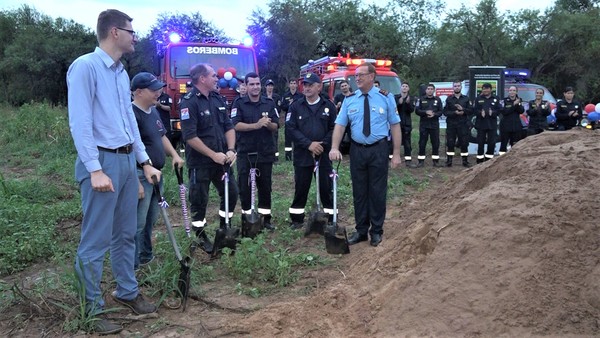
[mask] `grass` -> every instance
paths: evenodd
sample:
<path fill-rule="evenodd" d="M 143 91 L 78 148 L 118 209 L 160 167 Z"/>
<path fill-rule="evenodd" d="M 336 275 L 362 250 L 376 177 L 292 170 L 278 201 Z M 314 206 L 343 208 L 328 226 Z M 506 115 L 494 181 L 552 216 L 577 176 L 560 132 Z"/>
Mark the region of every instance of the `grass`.
<path fill-rule="evenodd" d="M 16 326 L 33 308 L 35 314 L 55 316 L 53 323 L 60 323 L 62 331 L 73 332 L 91 327 L 94 319 L 86 316 L 80 301 L 83 292 L 72 269 L 77 244 L 78 230 L 82 215 L 78 186 L 74 178 L 74 165 L 76 153 L 70 134 L 66 109 L 45 104 L 28 104 L 18 108 L 0 106 L 0 116 L 5 124 L 0 131 L 0 204 L 0 235 L 4 239 L 0 250 L 0 276 L 7 277 L 38 264 L 52 264 L 54 273 L 41 275 L 25 287 L 20 283 L 10 283 L 0 278 L 0 312 L 10 311 Z M 335 259 L 325 255 L 323 242 L 306 249 L 298 244 L 301 233 L 290 229 L 288 210 L 293 197 L 293 166 L 291 162 L 282 160 L 274 166 L 272 200 L 273 223 L 279 228 L 274 234 L 262 234 L 253 239 L 243 239 L 233 255 L 223 254 L 220 259 L 204 263 L 194 260 L 191 272 L 191 284 L 196 294 L 204 294 L 203 285 L 226 278 L 231 281 L 232 291 L 253 297 L 259 297 L 273 290 L 287 287 L 302 278 L 303 271 L 331 264 Z M 161 303 L 178 292 L 177 283 L 180 266 L 175 257 L 171 245 L 163 231 L 155 231 L 156 241 L 154 248 L 157 260 L 138 273 L 139 282 L 144 288 L 144 293 Z M 388 200 L 397 205 L 412 191 L 426 188 L 428 181 L 416 178 L 406 169 L 389 171 Z M 347 156 L 339 168 L 338 195 L 338 207 L 349 227 L 353 221 L 352 188 Z M 172 170 L 168 164 L 164 169 L 165 198 L 174 209 L 180 207 L 178 183 Z M 218 223 L 218 196 L 213 188 L 210 194 L 208 221 L 211 232 Z M 184 256 L 190 241 L 183 231 L 175 231 Z M 104 281 L 110 289 L 114 288 L 109 264 L 105 264 Z M 306 208 L 308 214 L 315 204 L 315 192 L 313 183 Z M 147 329 L 154 332 L 168 323 L 158 321 Z M 283 130 L 280 130 L 280 158 L 284 159 L 283 142 Z M 236 209 L 233 225 L 240 226 L 240 220 Z"/>

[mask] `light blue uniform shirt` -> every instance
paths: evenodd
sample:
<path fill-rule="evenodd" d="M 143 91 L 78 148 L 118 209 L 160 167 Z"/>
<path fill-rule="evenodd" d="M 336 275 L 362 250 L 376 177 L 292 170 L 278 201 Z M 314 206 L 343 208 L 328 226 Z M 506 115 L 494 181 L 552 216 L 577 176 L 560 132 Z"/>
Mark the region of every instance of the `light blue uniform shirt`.
<path fill-rule="evenodd" d="M 337 117 L 335 123 L 346 127 L 350 122 L 352 138 L 355 142 L 363 144 L 372 144 L 388 137 L 390 125 L 400 123 L 400 118 L 397 112 L 395 101 L 393 95 L 389 93 L 386 97 L 381 93 L 379 88 L 374 87 L 367 93 L 370 107 L 371 133 L 368 138 L 363 134 L 364 106 L 364 96 L 360 90 L 355 91 L 354 95 L 346 97 L 343 102 Z"/>
<path fill-rule="evenodd" d="M 100 170 L 99 153 L 98 146 L 113 149 L 132 144 L 138 163 L 144 162 L 149 158 L 140 137 L 138 128 L 132 108 L 129 76 L 120 61 L 116 62 L 104 51 L 97 46 L 94 52 L 79 57 L 70 66 L 67 74 L 69 125 L 79 157 L 89 172 Z"/>

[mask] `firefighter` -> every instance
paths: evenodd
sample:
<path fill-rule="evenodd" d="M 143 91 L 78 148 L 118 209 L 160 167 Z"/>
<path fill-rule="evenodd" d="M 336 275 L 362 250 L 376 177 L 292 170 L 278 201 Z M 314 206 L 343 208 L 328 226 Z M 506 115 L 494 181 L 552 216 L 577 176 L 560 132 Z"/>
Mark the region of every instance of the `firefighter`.
<path fill-rule="evenodd" d="M 529 118 L 529 125 L 527 131 L 528 136 L 539 134 L 548 128 L 547 117 L 551 114 L 551 110 L 549 102 L 543 99 L 544 93 L 544 89 L 537 87 L 535 95 L 535 100 L 529 101 L 529 109 L 527 110 L 527 114 Z"/>
<path fill-rule="evenodd" d="M 330 100 L 320 94 L 322 87 L 322 83 L 320 77 L 313 73 L 308 73 L 302 78 L 304 96 L 290 106 L 286 121 L 286 127 L 294 144 L 293 156 L 295 189 L 294 198 L 289 210 L 292 228 L 299 229 L 304 227 L 305 207 L 314 172 L 315 160 L 319 160 L 320 197 L 323 204 L 324 212 L 332 217 L 333 213 L 332 188 L 332 180 L 328 177 L 332 170 L 332 165 L 328 155 L 331 148 L 331 139 L 337 113 L 335 106 Z"/>
<path fill-rule="evenodd" d="M 216 91 L 217 76 L 213 68 L 207 64 L 200 63 L 193 66 L 190 70 L 190 75 L 194 86 L 190 92 L 184 95 L 181 101 L 180 113 L 183 139 L 186 143 L 186 160 L 189 171 L 189 190 L 193 228 L 196 233 L 197 239 L 194 244 L 199 246 L 208 253 L 212 253 L 213 245 L 204 231 L 207 222 L 205 218 L 209 195 L 209 186 L 211 181 L 217 190 L 220 197 L 220 226 L 225 228 L 225 217 L 231 218 L 237 201 L 238 191 L 236 182 L 227 164 L 233 163 L 236 159 L 235 143 L 236 139 L 234 127 L 227 113 L 227 108 Z M 225 194 L 223 176 L 226 167 L 230 178 L 228 193 L 229 199 L 229 214 L 225 215 Z"/>
<path fill-rule="evenodd" d="M 274 227 L 271 223 L 271 202 L 272 170 L 275 159 L 276 146 L 272 134 L 278 130 L 279 117 L 273 100 L 261 95 L 261 84 L 258 74 L 251 72 L 244 77 L 247 89 L 247 95 L 237 100 L 232 107 L 231 116 L 235 129 L 238 134 L 238 160 L 237 164 L 238 174 L 238 182 L 245 182 L 240 184 L 240 196 L 243 216 L 251 214 L 251 193 L 249 177 L 251 168 L 258 168 L 258 173 L 256 182 L 258 191 L 258 213 L 263 216 L 265 228 L 272 231 Z"/>
<path fill-rule="evenodd" d="M 286 114 L 286 121 L 287 119 L 287 115 L 289 112 L 289 108 L 292 103 L 293 102 L 303 97 L 303 94 L 297 91 L 297 81 L 294 79 L 290 79 L 288 83 L 289 91 L 284 94 L 282 101 L 281 108 Z M 286 128 L 284 132 L 285 142 L 285 157 L 286 161 L 291 161 L 292 157 L 293 143 L 289 134 Z"/>
<path fill-rule="evenodd" d="M 455 149 L 455 143 L 458 137 L 458 143 L 461 152 L 462 164 L 465 167 L 470 167 L 468 160 L 469 126 L 472 110 L 471 104 L 468 97 L 462 94 L 462 82 L 458 80 L 453 82 L 453 95 L 447 97 L 444 109 L 444 114 L 447 118 L 446 140 L 447 148 L 446 154 L 447 156 L 446 166 L 451 168 Z"/>
<path fill-rule="evenodd" d="M 476 118 L 475 123 L 475 127 L 477 131 L 477 141 L 478 145 L 477 156 L 477 163 L 481 163 L 494 157 L 497 129 L 497 119 L 500 108 L 500 103 L 497 97 L 492 94 L 492 87 L 490 83 L 483 83 L 481 93 L 474 102 L 473 113 Z M 487 151 L 485 151 L 485 147 L 487 144 Z"/>
<path fill-rule="evenodd" d="M 502 116 L 500 123 L 500 144 L 499 155 L 505 154 L 507 150 L 507 146 L 510 142 L 511 147 L 520 140 L 523 127 L 520 116 L 524 112 L 524 108 L 518 95 L 518 91 L 516 86 L 510 86 L 508 91 L 509 96 L 503 99 L 501 112 Z"/>
<path fill-rule="evenodd" d="M 438 167 L 442 165 L 439 162 L 439 118 L 442 114 L 442 103 L 439 97 L 433 95 L 436 87 L 432 84 L 428 84 L 426 88 L 426 94 L 417 101 L 416 108 L 416 113 L 420 116 L 419 137 L 419 146 L 418 161 L 417 168 L 424 167 L 425 154 L 428 137 L 431 141 L 432 147 L 432 154 L 433 166 Z"/>
<path fill-rule="evenodd" d="M 278 113 L 278 115 L 281 110 L 281 96 L 274 92 L 274 82 L 272 79 L 268 79 L 265 83 L 265 96 L 273 100 Z M 278 136 L 279 134 L 278 130 L 273 132 L 274 142 L 276 147 L 275 158 L 275 163 L 279 162 L 278 161 L 279 153 Z"/>
<path fill-rule="evenodd" d="M 397 110 L 400 117 L 400 123 L 402 135 L 402 143 L 404 151 L 405 166 L 412 168 L 412 148 L 411 144 L 412 122 L 411 116 L 414 111 L 415 107 L 413 98 L 409 95 L 410 87 L 408 83 L 403 83 L 401 87 L 401 94 L 396 96 Z"/>
<path fill-rule="evenodd" d="M 562 99 L 557 102 L 557 106 L 555 114 L 556 118 L 557 130 L 568 130 L 578 125 L 582 117 L 582 107 L 580 103 L 573 98 L 575 94 L 573 88 L 569 86 L 565 88 L 564 95 L 563 99 Z"/>
<path fill-rule="evenodd" d="M 156 105 L 155 105 L 161 119 L 162 124 L 165 128 L 166 135 L 175 150 L 176 148 L 176 143 L 173 142 L 171 125 L 170 118 L 171 107 L 172 103 L 172 98 L 165 92 L 163 90 L 157 100 Z"/>

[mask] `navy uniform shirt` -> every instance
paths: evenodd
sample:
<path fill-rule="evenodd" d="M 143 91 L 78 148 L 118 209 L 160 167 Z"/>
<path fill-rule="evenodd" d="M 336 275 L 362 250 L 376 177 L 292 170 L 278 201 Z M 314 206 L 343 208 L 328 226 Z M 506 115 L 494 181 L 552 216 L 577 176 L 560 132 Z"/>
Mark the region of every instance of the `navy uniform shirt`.
<path fill-rule="evenodd" d="M 529 103 L 529 107 L 527 111 L 527 114 L 529 118 L 529 129 L 544 129 L 548 127 L 547 118 L 551 113 L 550 109 L 551 109 L 550 105 L 547 100 L 542 100 L 539 106 L 537 105 L 535 100 L 531 100 Z"/>
<path fill-rule="evenodd" d="M 252 124 L 257 122 L 264 116 L 268 116 L 272 122 L 278 125 L 279 119 L 278 113 L 275 107 L 275 102 L 271 99 L 260 95 L 258 102 L 252 102 L 248 96 L 235 100 L 231 110 L 231 118 L 234 126 L 238 123 L 242 122 L 248 124 Z M 275 159 L 276 146 L 272 134 L 273 132 L 265 127 L 256 130 L 236 132 L 238 136 L 237 149 L 240 155 L 254 152 L 258 152 L 260 156 L 258 156 L 260 162 L 273 162 Z"/>
<path fill-rule="evenodd" d="M 571 129 L 571 128 L 576 126 L 582 117 L 582 107 L 580 103 L 574 100 L 569 103 L 563 99 L 558 101 L 555 114 L 557 121 L 557 126 L 564 126 L 565 130 Z M 569 112 L 573 110 L 578 113 L 578 117 L 573 117 L 568 115 Z"/>
<path fill-rule="evenodd" d="M 335 123 L 345 127 L 350 124 L 352 138 L 355 142 L 363 144 L 372 144 L 388 137 L 390 125 L 400 123 L 400 118 L 397 112 L 395 101 L 393 95 L 388 93 L 382 92 L 378 87 L 374 87 L 367 93 L 370 107 L 371 133 L 367 138 L 363 133 L 363 124 L 364 114 L 363 110 L 364 104 L 364 96 L 359 89 L 352 95 L 346 97 L 342 104 L 341 108 Z"/>
<path fill-rule="evenodd" d="M 163 125 L 165 128 L 167 133 L 171 133 L 170 116 L 170 111 L 163 110 L 162 108 L 158 107 L 156 107 L 157 110 L 161 118 Z M 158 98 L 157 100 L 161 105 L 165 105 L 171 107 L 172 105 L 172 99 L 167 93 L 163 92 Z"/>
<path fill-rule="evenodd" d="M 287 112 L 291 103 L 303 97 L 304 97 L 304 95 L 298 91 L 297 91 L 293 94 L 289 91 L 284 94 L 284 95 L 281 102 L 281 108 L 282 110 Z"/>
<path fill-rule="evenodd" d="M 416 114 L 420 116 L 420 127 L 431 128 L 439 128 L 439 118 L 442 114 L 442 103 L 440 98 L 436 96 L 422 96 L 417 102 Z M 428 117 L 426 113 L 429 110 L 433 111 L 434 115 L 432 117 Z"/>
<path fill-rule="evenodd" d="M 447 118 L 447 122 L 448 126 L 467 126 L 470 122 L 470 118 L 472 114 L 472 109 L 470 101 L 468 97 L 462 94 L 458 98 L 453 94 L 447 97 L 445 106 L 443 112 Z M 463 110 L 463 115 L 457 115 L 456 112 L 457 111 L 456 104 L 460 105 Z"/>
<path fill-rule="evenodd" d="M 207 147 L 216 152 L 226 153 L 228 148 L 226 142 L 225 133 L 234 128 L 231 120 L 228 115 L 226 106 L 218 93 L 211 91 L 208 97 L 200 93 L 197 88 L 193 88 L 193 90 L 183 96 L 181 101 L 180 112 L 182 132 L 182 136 L 185 141 L 198 137 Z M 212 159 L 202 154 L 186 144 L 186 157 L 188 168 L 195 168 L 215 163 Z"/>
<path fill-rule="evenodd" d="M 500 130 L 504 132 L 517 132 L 523 130 L 523 125 L 521 121 L 520 114 L 524 113 L 524 108 L 521 101 L 517 105 L 514 102 L 518 96 L 514 100 L 509 97 L 503 99 L 502 118 L 500 122 Z"/>
<path fill-rule="evenodd" d="M 497 121 L 498 113 L 500 109 L 500 103 L 497 97 L 493 95 L 486 97 L 481 95 L 476 98 L 473 108 L 473 113 L 476 119 L 475 122 L 475 128 L 479 130 L 493 130 L 497 129 Z M 481 115 L 482 108 L 485 112 L 485 116 Z M 489 109 L 491 109 L 492 115 L 489 114 Z"/>

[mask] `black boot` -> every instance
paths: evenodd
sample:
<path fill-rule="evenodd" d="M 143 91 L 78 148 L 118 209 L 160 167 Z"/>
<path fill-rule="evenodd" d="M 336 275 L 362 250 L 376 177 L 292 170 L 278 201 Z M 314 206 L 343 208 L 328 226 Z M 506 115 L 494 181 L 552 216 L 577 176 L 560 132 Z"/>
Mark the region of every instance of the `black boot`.
<path fill-rule="evenodd" d="M 195 228 L 196 238 L 192 243 L 190 249 L 191 252 L 193 253 L 197 247 L 199 247 L 204 251 L 209 254 L 212 253 L 213 249 L 213 244 L 209 238 L 208 237 L 204 229 L 204 228 L 205 227 Z"/>
<path fill-rule="evenodd" d="M 418 160 L 418 165 L 417 163 L 416 168 L 420 168 L 424 167 L 424 160 Z"/>
<path fill-rule="evenodd" d="M 463 167 L 469 168 L 470 166 L 471 168 L 471 164 L 468 162 L 468 158 L 467 156 L 463 156 L 462 159 L 462 163 Z"/>
<path fill-rule="evenodd" d="M 451 155 L 447 155 L 446 167 L 452 167 L 453 156 Z"/>
<path fill-rule="evenodd" d="M 435 167 L 439 167 L 443 166 L 439 163 L 439 160 L 435 159 L 437 160 L 433 160 L 433 166 Z"/>
<path fill-rule="evenodd" d="M 483 163 L 484 161 L 484 159 L 482 158 L 477 158 L 476 161 L 477 164 Z"/>
<path fill-rule="evenodd" d="M 292 161 L 292 151 L 285 151 L 285 160 L 288 161 Z"/>
<path fill-rule="evenodd" d="M 405 160 L 405 166 L 409 168 L 414 168 L 414 167 L 411 160 Z"/>

